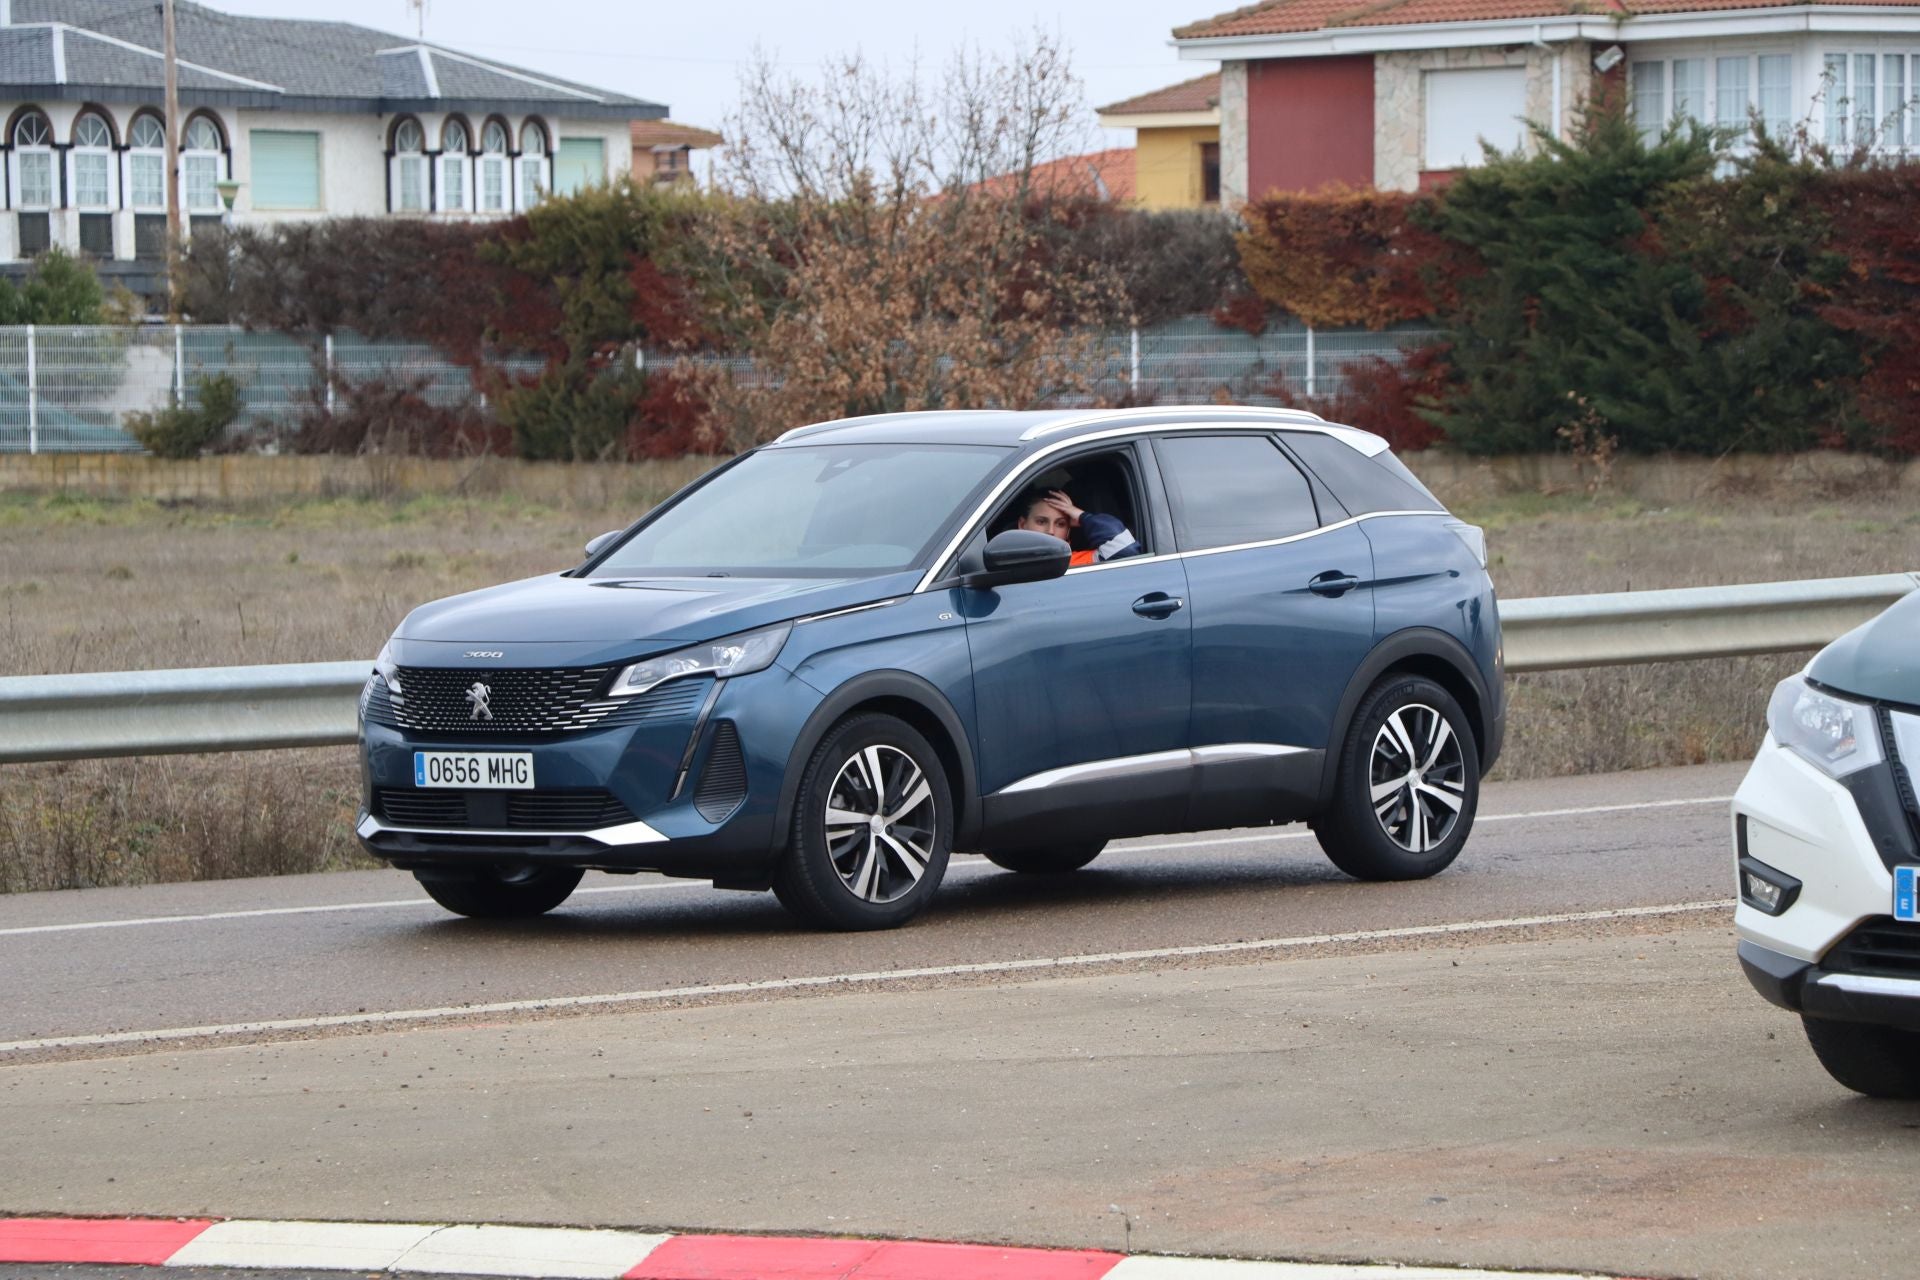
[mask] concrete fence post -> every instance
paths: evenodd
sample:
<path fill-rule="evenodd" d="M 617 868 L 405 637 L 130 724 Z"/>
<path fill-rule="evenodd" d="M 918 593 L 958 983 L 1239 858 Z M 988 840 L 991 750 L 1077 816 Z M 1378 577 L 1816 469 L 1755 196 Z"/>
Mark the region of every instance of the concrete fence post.
<path fill-rule="evenodd" d="M 1140 337 L 1137 325 L 1130 328 L 1130 356 L 1128 385 L 1130 394 L 1137 398 L 1139 389 L 1141 358 L 1140 353 Z"/>
<path fill-rule="evenodd" d="M 29 324 L 26 328 L 26 369 L 29 454 L 38 454 L 38 406 L 36 326 Z"/>
<path fill-rule="evenodd" d="M 1309 324 L 1306 328 L 1306 394 L 1310 397 L 1317 395 L 1317 366 L 1316 335 L 1314 327 Z"/>
<path fill-rule="evenodd" d="M 335 410 L 335 355 L 333 334 L 329 332 L 324 337 L 324 401 L 326 414 L 331 417 Z"/>
<path fill-rule="evenodd" d="M 174 324 L 174 352 L 173 387 L 174 405 L 183 407 L 186 403 L 184 379 L 184 354 L 183 325 Z"/>

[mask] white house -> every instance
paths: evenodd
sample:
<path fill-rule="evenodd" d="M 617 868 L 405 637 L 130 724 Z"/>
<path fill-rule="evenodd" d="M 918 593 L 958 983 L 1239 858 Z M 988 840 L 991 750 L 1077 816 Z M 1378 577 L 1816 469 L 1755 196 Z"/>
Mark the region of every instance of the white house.
<path fill-rule="evenodd" d="M 1740 130 L 1757 112 L 1774 132 L 1805 125 L 1816 139 L 1899 157 L 1920 152 L 1915 106 L 1920 77 L 1920 0 L 1872 0 L 1868 3 L 1805 3 L 1792 0 L 1268 0 L 1180 28 L 1173 33 L 1182 58 L 1221 63 L 1221 186 L 1229 205 L 1279 191 L 1310 190 L 1330 183 L 1407 190 L 1445 181 L 1452 172 L 1480 162 L 1482 139 L 1508 148 L 1527 144 L 1529 121 L 1566 136 L 1582 104 L 1602 90 L 1624 95 L 1643 130 L 1656 131 L 1677 116 Z"/>
<path fill-rule="evenodd" d="M 358 215 L 453 219 L 505 218 L 552 193 L 606 180 L 630 168 L 632 122 L 665 118 L 667 107 L 394 35 L 344 23 L 234 16 L 181 0 L 175 17 L 181 112 L 181 198 L 188 231 L 222 218 L 219 181 L 239 182 L 232 217 L 241 224 Z M 123 276 L 143 294 L 165 252 L 166 206 L 161 6 L 117 0 L 0 0 L 0 169 L 4 170 L 4 211 L 0 213 L 0 270 L 55 244 L 100 259 L 104 274 Z"/>

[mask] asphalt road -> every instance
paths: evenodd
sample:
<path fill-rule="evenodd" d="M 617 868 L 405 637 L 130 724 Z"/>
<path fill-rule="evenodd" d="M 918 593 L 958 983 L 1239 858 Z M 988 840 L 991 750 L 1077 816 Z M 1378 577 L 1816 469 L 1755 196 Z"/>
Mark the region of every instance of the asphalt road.
<path fill-rule="evenodd" d="M 1131 843 L 1074 876 L 1035 880 L 960 861 L 934 911 L 906 931 L 849 937 L 798 932 L 770 899 L 660 881 L 601 879 L 550 919 L 507 925 L 457 921 L 420 902 L 405 876 L 369 874 L 0 898 L 0 1043 L 209 1027 L 197 1039 L 24 1046 L 0 1051 L 0 1211 L 493 1221 L 896 1235 L 1232 1255 L 1417 1261 L 1713 1277 L 1911 1277 L 1920 1184 L 1920 1108 L 1855 1099 L 1820 1073 L 1792 1020 L 1751 994 L 1732 959 L 1726 805 L 1740 769 L 1702 768 L 1489 788 L 1481 826 L 1457 868 L 1428 883 L 1365 886 L 1344 880 L 1296 832 L 1230 833 Z"/>

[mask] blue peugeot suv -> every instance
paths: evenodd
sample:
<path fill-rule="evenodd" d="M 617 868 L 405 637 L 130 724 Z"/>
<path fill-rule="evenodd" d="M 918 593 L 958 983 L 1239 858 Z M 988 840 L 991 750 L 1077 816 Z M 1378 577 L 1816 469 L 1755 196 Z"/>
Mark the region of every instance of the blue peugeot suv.
<path fill-rule="evenodd" d="M 1012 872 L 1061 873 L 1087 865 L 1112 838 L 1306 820 L 1340 869 L 1367 880 L 1425 878 L 1450 865 L 1471 832 L 1480 781 L 1501 749 L 1504 708 L 1500 628 L 1480 530 L 1454 519 L 1376 436 L 1292 410 L 1195 407 L 1100 411 L 953 411 L 872 416 L 801 427 L 710 472 L 624 530 L 596 537 L 579 567 L 423 605 L 405 618 L 377 660 L 360 702 L 365 805 L 357 831 L 369 853 L 414 873 L 435 901 L 464 916 L 534 916 L 563 902 L 586 870 L 659 872 L 774 893 L 804 922 L 843 930 L 899 926 L 929 904 L 954 849 L 978 850 Z"/>

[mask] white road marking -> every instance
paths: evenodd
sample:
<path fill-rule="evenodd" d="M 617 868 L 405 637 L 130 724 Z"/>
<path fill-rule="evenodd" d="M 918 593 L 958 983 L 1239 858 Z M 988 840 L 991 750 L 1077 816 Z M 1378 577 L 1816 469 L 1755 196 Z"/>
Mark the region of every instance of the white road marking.
<path fill-rule="evenodd" d="M 1568 913 L 1151 949 L 714 984 L 599 994 L 526 999 L 477 1004 L 70 1036 L 0 1043 L 0 1054 L 42 1050 L 240 1036 L 567 1009 L 655 1003 L 738 994 L 757 994 L 831 987 L 850 987 L 931 978 L 1073 969 L 1099 965 L 1293 949 L 1319 945 L 1470 934 L 1550 925 L 1681 915 L 1730 909 L 1732 898 Z"/>
<path fill-rule="evenodd" d="M 132 927 L 386 909 L 437 907 L 428 897 L 416 898 L 89 921 L 49 925 L 0 928 L 0 937 L 5 937 Z M 1477 824 L 1731 803 L 1732 795 L 1533 811 L 1509 814 L 1479 814 Z M 1112 853 L 1152 852 L 1311 838 L 1311 831 L 1268 831 L 1260 834 L 1114 846 Z M 705 881 L 687 881 L 589 887 L 577 890 L 573 896 L 707 888 Z M 971 854 L 955 854 L 952 860 L 966 865 L 985 864 L 985 858 Z"/>

